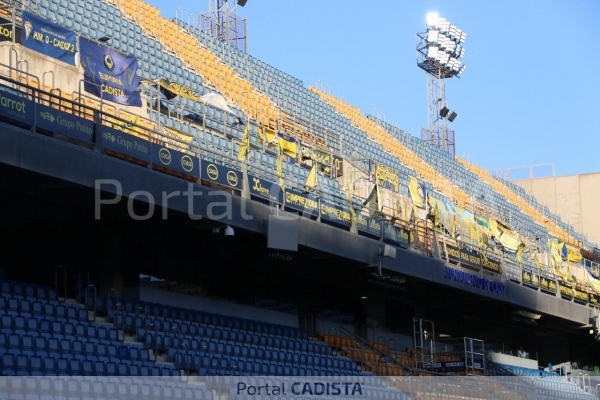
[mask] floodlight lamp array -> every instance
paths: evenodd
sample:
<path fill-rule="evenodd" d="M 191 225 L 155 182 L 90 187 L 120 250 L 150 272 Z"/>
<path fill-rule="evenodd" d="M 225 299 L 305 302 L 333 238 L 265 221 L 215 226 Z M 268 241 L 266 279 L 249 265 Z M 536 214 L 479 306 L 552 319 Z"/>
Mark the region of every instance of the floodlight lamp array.
<path fill-rule="evenodd" d="M 431 73 L 435 72 L 442 77 L 446 78 L 459 75 L 463 73 L 465 69 L 465 65 L 461 65 L 460 59 L 464 57 L 465 50 L 462 44 L 467 36 L 464 32 L 444 19 L 439 17 L 438 13 L 429 13 L 427 16 L 427 33 L 418 35 L 423 41 L 417 48 L 425 58 L 418 64 L 421 68 Z"/>

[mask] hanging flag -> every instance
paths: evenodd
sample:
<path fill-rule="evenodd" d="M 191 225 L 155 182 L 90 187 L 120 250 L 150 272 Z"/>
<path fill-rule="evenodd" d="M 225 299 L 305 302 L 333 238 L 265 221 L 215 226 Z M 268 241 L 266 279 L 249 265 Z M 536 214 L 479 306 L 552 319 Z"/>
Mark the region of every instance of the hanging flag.
<path fill-rule="evenodd" d="M 437 201 L 433 198 L 429 198 L 430 203 L 434 203 L 433 207 L 430 206 L 428 216 L 427 214 L 428 219 L 432 221 L 434 227 L 440 227 L 441 225 L 441 216 Z"/>
<path fill-rule="evenodd" d="M 523 254 L 526 248 L 526 245 L 523 243 L 521 243 L 518 248 L 517 250 L 516 257 L 518 262 L 521 267 L 524 267 L 525 263 L 525 262 L 523 258 Z"/>
<path fill-rule="evenodd" d="M 238 154 L 238 160 L 243 161 L 245 161 L 249 159 L 250 151 L 250 123 L 248 123 L 245 128 L 242 139 L 240 144 L 240 148 Z"/>
<path fill-rule="evenodd" d="M 403 209 L 401 204 L 400 202 L 400 198 L 396 198 L 396 203 L 395 208 L 396 218 L 403 219 L 402 216 Z"/>
<path fill-rule="evenodd" d="M 20 39 L 21 43 L 26 47 L 69 64 L 75 65 L 75 59 L 77 36 L 74 31 L 54 22 L 45 19 L 37 15 L 24 10 L 22 13 L 22 23 L 23 29 L 16 30 L 21 32 Z M 2 27 L 1 31 L 3 36 L 12 35 L 12 27 L 8 28 Z"/>
<path fill-rule="evenodd" d="M 357 219 L 352 199 L 353 198 L 352 193 L 352 191 L 350 183 L 348 183 L 348 187 L 346 193 L 346 198 L 348 205 L 349 210 L 351 219 L 351 224 L 353 225 L 356 223 Z"/>
<path fill-rule="evenodd" d="M 278 137 L 279 146 L 284 154 L 288 157 L 291 164 L 295 164 L 295 162 L 297 155 L 297 144 L 295 138 L 285 133 L 279 132 Z"/>
<path fill-rule="evenodd" d="M 314 156 L 315 150 L 309 144 L 302 142 L 300 148 L 301 161 L 311 160 L 315 158 Z"/>
<path fill-rule="evenodd" d="M 233 110 L 230 109 L 224 97 L 217 93 L 212 92 L 204 95 L 199 99 L 205 103 L 221 110 L 227 112 L 231 114 L 235 114 Z"/>
<path fill-rule="evenodd" d="M 422 209 L 426 209 L 426 191 L 425 187 L 423 183 L 418 181 L 416 177 L 410 176 L 408 188 L 413 201 L 414 206 Z"/>
<path fill-rule="evenodd" d="M 567 261 L 568 259 L 568 253 L 566 245 L 564 242 L 560 242 L 559 244 L 560 254 L 563 261 Z"/>
<path fill-rule="evenodd" d="M 80 62 L 84 69 L 84 90 L 105 100 L 125 105 L 140 107 L 142 103 L 140 94 L 138 90 L 139 80 L 137 75 L 138 63 L 135 57 L 117 51 L 84 38 L 80 36 L 79 40 L 80 56 Z"/>
<path fill-rule="evenodd" d="M 277 136 L 275 131 L 265 126 L 261 126 L 263 127 L 260 130 L 259 138 L 262 144 L 267 144 L 269 148 L 270 147 L 278 147 L 279 145 L 279 141 L 278 136 Z"/>
<path fill-rule="evenodd" d="M 315 162 L 309 173 L 305 184 L 305 190 L 308 191 L 314 189 L 317 184 L 317 165 Z"/>
<path fill-rule="evenodd" d="M 371 193 L 368 197 L 363 204 L 363 207 L 368 207 L 370 214 L 370 218 L 377 219 L 381 218 L 381 204 L 380 197 L 379 188 L 376 183 Z"/>
<path fill-rule="evenodd" d="M 277 174 L 279 178 L 279 184 L 282 189 L 285 187 L 284 179 L 283 178 L 282 157 L 283 153 L 281 147 L 278 147 L 277 151 L 276 170 Z"/>
<path fill-rule="evenodd" d="M 551 266 L 554 267 L 561 264 L 563 260 L 561 255 L 562 251 L 562 246 L 563 245 L 559 244 L 558 240 L 553 238 L 551 240 L 549 237 L 548 241 L 550 253 L 550 258 Z"/>

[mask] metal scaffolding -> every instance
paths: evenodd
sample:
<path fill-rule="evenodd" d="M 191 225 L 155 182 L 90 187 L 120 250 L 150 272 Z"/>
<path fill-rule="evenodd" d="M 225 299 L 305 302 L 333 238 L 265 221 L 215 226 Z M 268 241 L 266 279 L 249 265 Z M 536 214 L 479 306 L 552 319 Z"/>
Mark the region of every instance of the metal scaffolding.
<path fill-rule="evenodd" d="M 221 0 L 209 0 L 209 11 L 206 13 L 201 13 L 199 17 L 199 23 L 201 31 L 211 35 L 245 53 L 248 53 L 247 34 L 247 20 L 236 13 L 237 6 L 235 1 Z"/>

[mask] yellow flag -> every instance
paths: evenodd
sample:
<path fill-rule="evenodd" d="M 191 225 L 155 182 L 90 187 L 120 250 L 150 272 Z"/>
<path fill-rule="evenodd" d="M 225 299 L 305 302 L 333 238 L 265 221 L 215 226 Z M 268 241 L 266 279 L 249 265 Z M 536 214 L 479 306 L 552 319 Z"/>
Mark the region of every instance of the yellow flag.
<path fill-rule="evenodd" d="M 269 148 L 270 147 L 274 147 L 279 146 L 279 140 L 275 131 L 265 126 L 263 126 L 261 132 L 262 130 L 262 134 L 260 136 L 261 143 L 267 143 Z"/>
<path fill-rule="evenodd" d="M 379 188 L 377 184 L 376 184 L 368 198 L 367 198 L 363 204 L 363 207 L 366 206 L 369 208 L 370 215 L 372 219 L 377 219 L 381 217 L 381 203 L 380 199 Z"/>
<path fill-rule="evenodd" d="M 317 165 L 315 162 L 309 173 L 306 181 L 305 186 L 308 190 L 312 189 L 316 186 L 317 182 Z"/>
<path fill-rule="evenodd" d="M 282 189 L 285 185 L 283 177 L 282 159 L 282 155 L 283 153 L 281 147 L 278 147 L 276 165 L 276 172 L 279 178 L 279 184 Z"/>
<path fill-rule="evenodd" d="M 240 148 L 238 154 L 238 160 L 243 161 L 245 161 L 249 159 L 250 151 L 250 124 L 249 122 L 246 126 L 240 145 Z"/>
<path fill-rule="evenodd" d="M 520 266 L 521 265 L 523 267 L 525 263 L 523 257 L 523 252 L 525 251 L 526 247 L 526 245 L 522 243 L 523 244 L 519 245 L 516 255 L 517 260 Z"/>
<path fill-rule="evenodd" d="M 403 211 L 401 203 L 399 198 L 396 198 L 396 210 L 395 208 L 396 217 L 400 219 L 404 219 L 402 217 L 402 211 Z"/>

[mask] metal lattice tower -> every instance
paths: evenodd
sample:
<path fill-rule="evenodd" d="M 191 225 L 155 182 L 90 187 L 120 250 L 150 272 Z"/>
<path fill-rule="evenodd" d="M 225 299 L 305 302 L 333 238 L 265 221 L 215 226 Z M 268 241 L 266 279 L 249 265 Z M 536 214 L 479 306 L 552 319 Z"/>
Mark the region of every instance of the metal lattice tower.
<path fill-rule="evenodd" d="M 209 0 L 209 12 L 200 14 L 199 18 L 200 30 L 205 33 L 209 34 L 245 53 L 248 51 L 247 38 L 247 20 L 236 13 L 237 6 L 235 1 L 221 0 Z"/>
<path fill-rule="evenodd" d="M 421 130 L 421 139 L 449 153 L 454 157 L 456 152 L 455 131 L 448 127 L 448 121 L 452 122 L 457 114 L 449 110 L 446 95 L 445 80 L 462 74 L 466 67 L 460 60 L 464 55 L 465 49 L 460 45 L 466 37 L 465 33 L 436 14 L 427 14 L 427 32 L 417 33 L 417 65 L 427 73 L 427 84 L 428 92 L 427 99 L 429 125 Z"/>

